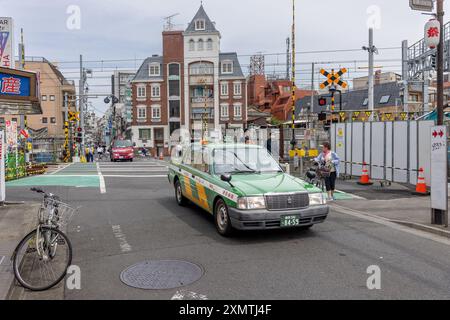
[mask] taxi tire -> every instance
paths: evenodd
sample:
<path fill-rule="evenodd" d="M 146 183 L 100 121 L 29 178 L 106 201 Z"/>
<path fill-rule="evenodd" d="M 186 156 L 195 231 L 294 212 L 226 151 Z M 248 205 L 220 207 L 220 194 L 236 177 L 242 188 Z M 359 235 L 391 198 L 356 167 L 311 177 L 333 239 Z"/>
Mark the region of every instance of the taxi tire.
<path fill-rule="evenodd" d="M 175 185 L 175 197 L 178 205 L 184 207 L 182 206 L 186 206 L 188 202 L 188 199 L 183 196 L 182 191 L 181 184 L 179 180 L 176 180 Z M 180 189 L 181 197 L 181 199 L 180 200 L 177 194 L 178 192 L 178 187 Z"/>
<path fill-rule="evenodd" d="M 231 221 L 229 216 L 229 212 L 228 208 L 226 204 L 223 199 L 218 199 L 215 204 L 214 209 L 214 222 L 217 230 L 219 234 L 225 237 L 229 237 L 233 232 L 234 230 L 231 224 Z M 222 210 L 221 209 L 225 210 L 227 224 L 226 224 L 225 228 L 221 228 L 219 225 L 218 218 L 219 210 Z"/>

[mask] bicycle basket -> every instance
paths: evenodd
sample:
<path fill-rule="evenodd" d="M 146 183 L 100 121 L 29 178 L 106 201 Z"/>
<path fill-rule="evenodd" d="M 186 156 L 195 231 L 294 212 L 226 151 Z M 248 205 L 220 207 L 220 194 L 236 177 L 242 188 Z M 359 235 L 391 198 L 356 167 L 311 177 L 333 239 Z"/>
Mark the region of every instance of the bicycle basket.
<path fill-rule="evenodd" d="M 63 227 L 69 224 L 74 214 L 76 213 L 77 209 L 74 208 L 63 202 L 53 199 L 45 199 L 44 204 L 41 208 L 39 212 L 39 222 L 42 224 L 46 224 L 50 223 L 55 226 Z M 52 217 L 49 216 L 52 215 Z"/>

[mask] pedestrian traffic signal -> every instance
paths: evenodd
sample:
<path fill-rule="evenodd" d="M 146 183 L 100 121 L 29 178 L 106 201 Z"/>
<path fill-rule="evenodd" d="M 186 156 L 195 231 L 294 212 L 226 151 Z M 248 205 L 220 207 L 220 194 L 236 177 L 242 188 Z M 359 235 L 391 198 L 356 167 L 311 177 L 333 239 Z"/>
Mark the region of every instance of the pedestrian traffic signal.
<path fill-rule="evenodd" d="M 431 56 L 431 68 L 434 70 L 438 69 L 437 68 L 437 58 L 436 53 L 432 55 Z"/>
<path fill-rule="evenodd" d="M 325 98 L 319 98 L 318 102 L 319 104 L 319 106 L 326 106 L 327 104 L 327 99 Z"/>

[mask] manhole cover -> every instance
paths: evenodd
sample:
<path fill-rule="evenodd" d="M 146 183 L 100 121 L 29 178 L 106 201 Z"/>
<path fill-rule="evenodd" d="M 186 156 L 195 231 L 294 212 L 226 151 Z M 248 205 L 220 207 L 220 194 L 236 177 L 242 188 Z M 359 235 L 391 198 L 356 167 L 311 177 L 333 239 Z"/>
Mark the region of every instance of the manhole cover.
<path fill-rule="evenodd" d="M 120 276 L 121 281 L 127 285 L 135 288 L 151 290 L 166 289 L 172 289 L 185 286 L 193 283 L 202 277 L 204 271 L 199 266 L 189 262 L 173 260 L 163 260 L 159 261 L 147 261 L 136 264 L 124 270 Z"/>

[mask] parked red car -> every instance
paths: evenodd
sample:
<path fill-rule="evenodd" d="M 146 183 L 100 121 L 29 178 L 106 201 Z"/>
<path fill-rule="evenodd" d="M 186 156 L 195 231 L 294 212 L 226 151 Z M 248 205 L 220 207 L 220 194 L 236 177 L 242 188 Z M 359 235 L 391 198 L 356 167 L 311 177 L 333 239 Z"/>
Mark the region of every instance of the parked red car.
<path fill-rule="evenodd" d="M 120 161 L 130 161 L 132 162 L 134 158 L 134 150 L 132 142 L 128 140 L 116 140 L 112 144 L 110 156 L 111 162 Z"/>

